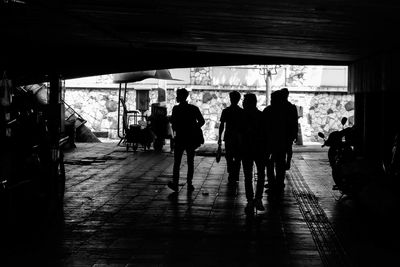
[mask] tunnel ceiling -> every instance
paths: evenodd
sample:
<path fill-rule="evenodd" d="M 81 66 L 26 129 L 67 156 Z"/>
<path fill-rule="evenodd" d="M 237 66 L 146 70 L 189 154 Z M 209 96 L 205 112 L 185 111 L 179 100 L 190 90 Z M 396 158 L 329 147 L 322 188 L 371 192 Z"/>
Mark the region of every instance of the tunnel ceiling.
<path fill-rule="evenodd" d="M 400 2 L 381 0 L 315 0 L 311 1 L 279 0 L 275 1 L 263 0 L 171 0 L 167 1 L 155 0 L 140 1 L 122 0 L 0 0 L 0 20 L 1 52 L 0 67 L 20 79 L 26 79 L 56 72 L 67 78 L 100 74 L 139 70 L 181 67 L 244 64 L 345 64 L 372 54 L 397 49 L 399 42 L 396 37 L 400 23 Z"/>

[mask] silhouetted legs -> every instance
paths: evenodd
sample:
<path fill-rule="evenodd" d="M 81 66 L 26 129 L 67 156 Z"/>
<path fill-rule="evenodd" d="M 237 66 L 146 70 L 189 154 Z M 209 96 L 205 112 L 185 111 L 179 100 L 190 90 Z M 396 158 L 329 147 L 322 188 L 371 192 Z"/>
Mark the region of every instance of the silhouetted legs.
<path fill-rule="evenodd" d="M 170 152 L 173 153 L 175 144 L 175 141 L 173 137 L 171 137 L 170 140 Z"/>
<path fill-rule="evenodd" d="M 173 179 L 172 184 L 174 188 L 169 187 L 174 190 L 175 188 L 177 189 L 179 181 L 180 171 L 180 167 L 182 158 L 184 151 L 186 151 L 188 170 L 187 174 L 187 178 L 188 190 L 193 190 L 192 182 L 194 171 L 194 163 L 195 149 L 176 144 L 174 150 L 174 158 L 173 175 Z"/>
<path fill-rule="evenodd" d="M 265 167 L 264 163 L 262 159 L 255 159 L 257 160 L 249 159 L 243 159 L 242 162 L 243 166 L 243 170 L 245 178 L 245 186 L 246 198 L 248 203 L 248 207 L 246 212 L 249 212 L 254 204 L 257 210 L 264 210 L 262 203 L 263 191 L 265 179 Z M 255 196 L 254 198 L 253 181 L 253 166 L 254 162 L 256 164 L 257 172 L 257 180 Z"/>
<path fill-rule="evenodd" d="M 293 153 L 292 146 L 292 144 L 289 144 L 286 156 L 286 160 L 285 169 L 288 170 L 291 168 L 291 161 Z"/>
<path fill-rule="evenodd" d="M 279 190 L 284 188 L 285 186 L 284 182 L 286 169 L 286 154 L 282 152 L 279 152 L 274 156 L 275 160 L 275 169 L 276 181 L 276 185 Z"/>
<path fill-rule="evenodd" d="M 225 141 L 225 156 L 227 163 L 227 170 L 229 175 L 228 178 L 228 182 L 231 184 L 237 182 L 239 179 L 240 168 L 241 160 L 239 155 L 238 150 L 237 144 L 233 144 L 229 141 Z"/>
<path fill-rule="evenodd" d="M 267 155 L 266 162 L 267 178 L 268 184 L 268 188 L 272 190 L 275 186 L 275 174 L 274 165 L 274 161 L 272 158 L 272 153 L 268 153 Z"/>
<path fill-rule="evenodd" d="M 275 152 L 267 156 L 267 168 L 268 186 L 270 190 L 279 189 L 277 190 L 281 190 L 285 187 L 284 178 L 285 180 L 286 164 L 286 156 L 287 156 L 286 152 Z"/>

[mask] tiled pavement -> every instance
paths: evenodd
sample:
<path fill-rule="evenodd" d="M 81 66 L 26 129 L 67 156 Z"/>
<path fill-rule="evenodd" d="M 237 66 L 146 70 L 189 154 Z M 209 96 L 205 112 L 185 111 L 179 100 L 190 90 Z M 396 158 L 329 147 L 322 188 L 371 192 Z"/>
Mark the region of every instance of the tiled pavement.
<path fill-rule="evenodd" d="M 39 215 L 27 218 L 26 229 L 18 229 L 7 256 L 8 262 L 6 266 L 87 266 L 390 266 L 385 264 L 396 258 L 393 234 L 391 222 L 383 222 L 364 210 L 357 201 L 344 198 L 339 201 L 340 193 L 331 190 L 333 184 L 325 151 L 307 147 L 295 149 L 292 169 L 288 172 L 286 192 L 279 198 L 269 198 L 265 195 L 264 200 L 266 211 L 249 218 L 244 214 L 245 200 L 243 175 L 236 190 L 227 187 L 226 164 L 224 158 L 218 164 L 210 152 L 210 146 L 195 158 L 194 193 L 188 194 L 182 178 L 179 194 L 174 194 L 165 184 L 171 179 L 173 155 L 166 151 L 160 154 L 152 151 L 134 153 L 112 143 L 96 143 L 86 144 L 78 143 L 75 150 L 66 154 L 67 181 L 64 206 L 62 216 L 50 222 L 38 219 Z M 185 178 L 186 164 L 182 165 L 181 176 Z"/>

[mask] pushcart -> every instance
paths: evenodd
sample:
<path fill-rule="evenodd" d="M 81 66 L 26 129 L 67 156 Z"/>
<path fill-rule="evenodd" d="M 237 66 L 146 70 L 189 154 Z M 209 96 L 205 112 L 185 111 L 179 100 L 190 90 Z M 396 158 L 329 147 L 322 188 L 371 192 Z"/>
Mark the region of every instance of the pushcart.
<path fill-rule="evenodd" d="M 121 98 L 120 99 L 123 108 L 122 121 L 123 129 L 121 139 L 119 143 L 125 146 L 128 152 L 131 147 L 135 153 L 140 145 L 144 150 L 149 150 L 154 138 L 154 134 L 153 134 L 147 118 L 140 113 L 139 111 L 135 110 L 127 110 L 124 100 Z"/>
<path fill-rule="evenodd" d="M 140 144 L 142 145 L 144 149 L 149 149 L 153 141 L 155 150 L 161 150 L 164 143 L 167 130 L 168 120 L 166 116 L 166 107 L 154 107 L 152 111 L 153 116 L 150 119 L 143 115 L 148 110 L 150 101 L 149 96 L 149 90 L 136 90 L 136 108 L 139 110 L 128 110 L 126 104 L 127 84 L 140 81 L 145 79 L 152 78 L 166 80 L 181 80 L 172 78 L 170 71 L 166 69 L 160 70 L 142 71 L 113 74 L 113 79 L 114 83 L 119 83 L 119 95 L 117 132 L 120 139 L 119 145 L 125 145 L 128 151 L 131 146 L 135 152 Z M 124 111 L 121 114 L 121 105 Z M 156 137 L 157 137 L 157 141 L 155 142 Z"/>

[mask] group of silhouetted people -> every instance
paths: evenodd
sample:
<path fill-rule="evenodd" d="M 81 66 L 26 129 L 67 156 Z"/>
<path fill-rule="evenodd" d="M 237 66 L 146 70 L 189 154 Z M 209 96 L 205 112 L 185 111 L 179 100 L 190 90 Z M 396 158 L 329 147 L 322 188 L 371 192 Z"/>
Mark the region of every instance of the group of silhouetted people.
<path fill-rule="evenodd" d="M 229 93 L 231 105 L 222 111 L 220 122 L 218 145 L 222 144 L 222 135 L 225 146 L 225 155 L 227 163 L 228 179 L 228 186 L 235 186 L 239 180 L 239 175 L 242 164 L 245 181 L 245 189 L 247 201 L 246 212 L 253 212 L 254 208 L 258 210 L 264 210 L 262 199 L 264 190 L 266 186 L 268 194 L 280 193 L 285 188 L 285 171 L 290 168 L 293 142 L 297 139 L 298 124 L 297 107 L 288 101 L 289 92 L 286 87 L 271 94 L 271 104 L 261 111 L 257 108 L 257 98 L 255 94 L 249 93 L 245 94 L 242 104 L 243 108 L 238 105 L 241 98 L 240 92 L 234 91 Z M 179 105 L 174 106 L 171 117 L 172 128 L 175 133 L 175 140 L 173 180 L 167 184 L 173 191 L 178 191 L 179 171 L 183 153 L 186 149 L 187 156 L 188 172 L 187 178 L 188 191 L 193 191 L 192 178 L 193 178 L 195 150 L 200 146 L 199 135 L 202 135 L 201 128 L 205 122 L 200 110 L 187 102 L 188 91 L 183 88 L 177 90 L 177 101 Z M 257 183 L 254 193 L 253 184 L 253 168 L 255 164 L 257 171 Z M 265 185 L 265 168 L 267 172 L 268 183 Z"/>

